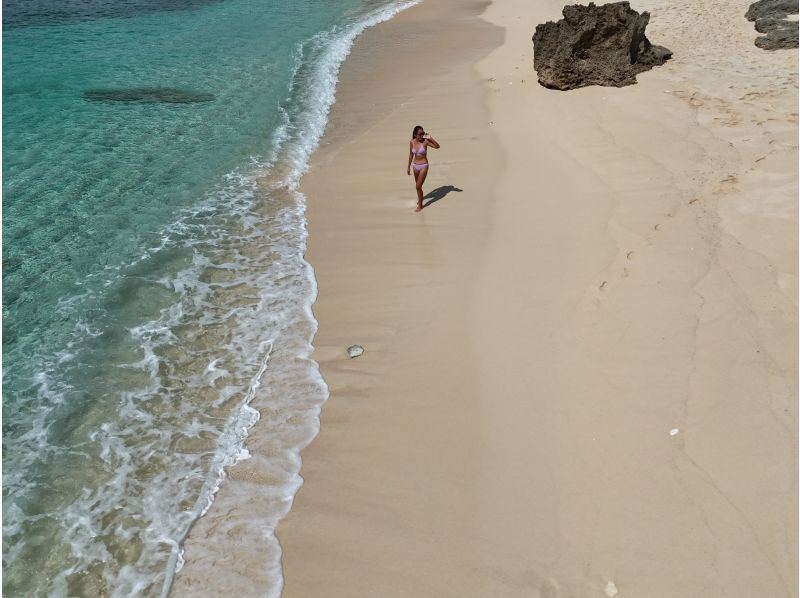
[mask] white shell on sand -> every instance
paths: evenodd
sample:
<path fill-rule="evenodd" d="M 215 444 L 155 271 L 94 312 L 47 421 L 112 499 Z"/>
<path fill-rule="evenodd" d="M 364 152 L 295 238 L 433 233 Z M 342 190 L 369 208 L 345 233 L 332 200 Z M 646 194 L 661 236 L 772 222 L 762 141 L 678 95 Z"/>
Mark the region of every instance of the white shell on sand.
<path fill-rule="evenodd" d="M 674 428 L 670 430 L 670 436 L 675 436 L 680 433 L 680 429 L 678 428 Z"/>
<path fill-rule="evenodd" d="M 618 593 L 617 587 L 613 581 L 609 581 L 606 586 L 605 590 L 605 594 L 610 598 L 614 598 Z"/>
<path fill-rule="evenodd" d="M 350 358 L 354 358 L 359 356 L 364 353 L 364 348 L 359 345 L 353 345 L 348 347 L 347 351 Z"/>

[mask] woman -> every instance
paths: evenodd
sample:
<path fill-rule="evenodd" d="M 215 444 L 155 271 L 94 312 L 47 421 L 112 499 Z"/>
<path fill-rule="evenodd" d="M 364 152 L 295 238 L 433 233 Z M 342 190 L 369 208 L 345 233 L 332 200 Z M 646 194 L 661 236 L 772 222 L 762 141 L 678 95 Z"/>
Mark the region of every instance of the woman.
<path fill-rule="evenodd" d="M 423 126 L 417 125 L 413 130 L 408 161 L 407 175 L 410 174 L 413 166 L 417 195 L 417 204 L 415 212 L 420 212 L 423 207 L 423 193 L 422 186 L 427 176 L 429 165 L 427 158 L 427 148 L 432 147 L 439 150 L 440 145 L 428 134 L 424 130 Z"/>

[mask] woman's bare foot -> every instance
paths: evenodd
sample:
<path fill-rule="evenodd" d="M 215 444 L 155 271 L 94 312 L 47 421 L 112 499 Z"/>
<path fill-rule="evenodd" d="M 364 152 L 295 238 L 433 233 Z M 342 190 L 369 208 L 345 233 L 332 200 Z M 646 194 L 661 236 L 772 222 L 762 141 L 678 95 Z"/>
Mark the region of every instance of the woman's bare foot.
<path fill-rule="evenodd" d="M 422 211 L 423 207 L 423 206 L 418 204 L 416 207 L 415 212 L 419 212 Z"/>

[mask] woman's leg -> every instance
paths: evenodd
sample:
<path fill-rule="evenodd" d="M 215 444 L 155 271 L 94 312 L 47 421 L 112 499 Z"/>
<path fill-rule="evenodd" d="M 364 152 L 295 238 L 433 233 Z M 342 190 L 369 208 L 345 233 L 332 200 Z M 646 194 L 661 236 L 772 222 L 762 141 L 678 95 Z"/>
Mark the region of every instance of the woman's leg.
<path fill-rule="evenodd" d="M 418 198 L 417 205 L 415 212 L 418 212 L 422 210 L 423 197 L 423 193 L 422 186 L 427 176 L 428 168 L 426 167 L 419 171 L 414 170 L 414 175 L 416 183 L 416 190 Z"/>

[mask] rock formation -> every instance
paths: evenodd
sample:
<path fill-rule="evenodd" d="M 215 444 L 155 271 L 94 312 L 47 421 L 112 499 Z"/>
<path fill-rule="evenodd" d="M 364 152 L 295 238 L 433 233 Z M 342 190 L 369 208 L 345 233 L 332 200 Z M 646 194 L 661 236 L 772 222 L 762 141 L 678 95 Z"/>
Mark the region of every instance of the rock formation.
<path fill-rule="evenodd" d="M 559 21 L 537 25 L 533 38 L 534 52 L 534 67 L 538 74 L 539 83 L 548 88 L 567 90 L 590 85 L 613 86 L 619 87 L 636 83 L 636 74 L 662 64 L 673 54 L 665 48 L 652 45 L 645 35 L 645 29 L 649 21 L 649 12 L 640 14 L 630 8 L 629 2 L 624 1 L 597 6 L 593 4 L 565 6 L 562 12 L 564 18 Z"/>
<path fill-rule="evenodd" d="M 789 14 L 798 14 L 798 0 L 759 0 L 751 4 L 745 16 L 750 21 L 754 21 L 756 32 L 767 34 L 756 38 L 755 45 L 763 49 L 769 50 L 793 48 L 798 48 L 798 21 L 791 21 L 786 18 Z"/>
<path fill-rule="evenodd" d="M 173 103 L 188 103 L 214 101 L 215 95 L 206 93 L 199 93 L 170 88 L 126 88 L 128 89 L 104 90 L 90 90 L 83 93 L 83 98 L 90 101 L 115 102 Z"/>

